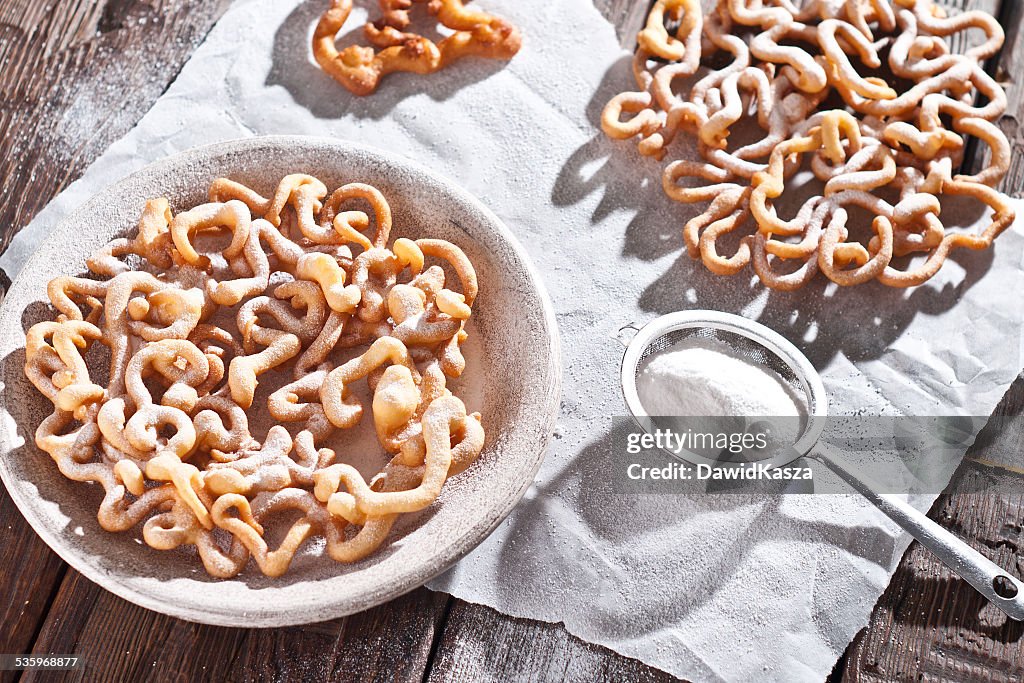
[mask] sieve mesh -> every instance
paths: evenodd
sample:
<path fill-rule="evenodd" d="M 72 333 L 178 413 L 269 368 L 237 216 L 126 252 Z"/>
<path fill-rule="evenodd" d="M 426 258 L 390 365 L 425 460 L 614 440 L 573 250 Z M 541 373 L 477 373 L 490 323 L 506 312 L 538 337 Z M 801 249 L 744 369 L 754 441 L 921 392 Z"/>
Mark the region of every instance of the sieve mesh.
<path fill-rule="evenodd" d="M 805 415 L 811 415 L 816 413 L 815 397 L 809 393 L 807 384 L 790 363 L 758 340 L 734 331 L 705 325 L 696 325 L 667 330 L 651 339 L 641 351 L 632 370 L 634 381 L 641 373 L 647 359 L 654 355 L 695 341 L 715 343 L 727 347 L 732 355 L 770 371 L 778 378 Z M 801 437 L 810 423 L 805 418 L 802 422 L 800 429 Z"/>

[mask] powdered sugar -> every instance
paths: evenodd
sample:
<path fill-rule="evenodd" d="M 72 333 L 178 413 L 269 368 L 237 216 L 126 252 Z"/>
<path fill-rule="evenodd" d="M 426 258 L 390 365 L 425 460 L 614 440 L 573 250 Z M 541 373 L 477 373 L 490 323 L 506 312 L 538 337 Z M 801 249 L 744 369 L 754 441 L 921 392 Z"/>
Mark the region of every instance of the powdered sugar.
<path fill-rule="evenodd" d="M 778 376 L 771 371 L 732 353 L 726 345 L 704 340 L 695 340 L 683 346 L 678 345 L 654 355 L 646 360 L 637 379 L 637 389 L 642 404 L 649 415 L 672 416 L 744 417 L 751 416 L 798 416 L 802 413 Z"/>

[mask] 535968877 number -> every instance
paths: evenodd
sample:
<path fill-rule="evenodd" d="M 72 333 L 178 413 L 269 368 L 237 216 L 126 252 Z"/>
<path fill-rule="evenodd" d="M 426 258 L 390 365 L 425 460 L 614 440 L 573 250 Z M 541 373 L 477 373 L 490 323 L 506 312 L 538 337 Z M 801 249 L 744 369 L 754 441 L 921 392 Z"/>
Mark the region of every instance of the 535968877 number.
<path fill-rule="evenodd" d="M 0 654 L 0 670 L 12 671 L 17 670 L 68 670 L 77 668 L 81 662 L 77 655 L 26 655 Z"/>

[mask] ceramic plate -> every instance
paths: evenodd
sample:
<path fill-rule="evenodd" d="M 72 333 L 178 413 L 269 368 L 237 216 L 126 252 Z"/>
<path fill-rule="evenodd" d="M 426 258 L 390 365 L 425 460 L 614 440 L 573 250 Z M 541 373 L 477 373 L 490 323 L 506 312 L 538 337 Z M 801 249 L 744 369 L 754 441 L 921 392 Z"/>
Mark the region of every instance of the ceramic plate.
<path fill-rule="evenodd" d="M 557 332 L 551 307 L 538 276 L 521 246 L 497 217 L 468 193 L 432 171 L 396 156 L 338 140 L 302 137 L 259 137 L 201 147 L 155 163 L 103 191 L 59 224 L 21 271 L 0 307 L 0 475 L 16 505 L 43 540 L 74 568 L 113 593 L 139 605 L 180 618 L 217 625 L 270 627 L 320 621 L 363 610 L 403 594 L 437 575 L 479 544 L 510 512 L 529 486 L 540 464 L 558 411 L 561 370 Z M 33 431 L 52 407 L 23 376 L 25 329 L 52 314 L 46 302 L 46 282 L 57 274 L 84 274 L 86 256 L 114 237 L 134 229 L 146 198 L 167 196 L 176 212 L 203 202 L 210 180 L 227 175 L 269 195 L 283 175 L 298 172 L 313 174 L 332 188 L 356 180 L 377 186 L 389 200 L 395 217 L 392 237 L 439 237 L 462 246 L 477 269 L 480 284 L 467 351 L 467 370 L 456 390 L 471 411 L 481 411 L 488 439 L 477 463 L 447 483 L 439 500 L 424 512 L 403 516 L 384 546 L 364 561 L 349 565 L 334 563 L 310 541 L 285 576 L 268 580 L 251 561 L 234 580 L 209 578 L 191 547 L 170 551 L 156 551 L 141 542 L 141 527 L 118 535 L 101 530 L 95 517 L 103 491 L 98 485 L 72 482 L 63 477 L 47 454 L 34 447 Z"/>

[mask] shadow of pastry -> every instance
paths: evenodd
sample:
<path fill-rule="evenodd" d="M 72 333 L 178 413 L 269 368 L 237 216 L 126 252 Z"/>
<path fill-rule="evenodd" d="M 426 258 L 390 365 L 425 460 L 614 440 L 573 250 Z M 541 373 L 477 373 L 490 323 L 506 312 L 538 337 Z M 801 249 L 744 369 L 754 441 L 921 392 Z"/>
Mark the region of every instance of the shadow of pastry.
<path fill-rule="evenodd" d="M 356 118 L 379 120 L 389 115 L 398 104 L 410 97 L 425 94 L 435 101 L 445 101 L 470 84 L 483 80 L 503 69 L 509 62 L 492 59 L 468 58 L 432 74 L 394 73 L 387 75 L 376 92 L 364 97 L 355 96 L 318 67 L 312 55 L 311 42 L 314 27 L 329 4 L 326 0 L 302 0 L 285 19 L 275 33 L 272 51 L 272 64 L 264 85 L 284 87 L 297 103 L 319 119 L 338 119 L 348 115 Z M 337 39 L 339 49 L 352 44 L 365 44 L 361 22 L 352 17 Z"/>
<path fill-rule="evenodd" d="M 627 87 L 631 80 L 629 58 L 623 57 L 610 67 L 586 108 L 587 117 L 597 131 L 595 135 L 571 154 L 560 169 L 552 191 L 551 199 L 555 206 L 572 206 L 597 191 L 603 193 L 590 219 L 593 224 L 599 223 L 614 212 L 627 212 L 633 215 L 628 225 L 623 255 L 648 260 L 657 260 L 680 249 L 682 225 L 698 213 L 697 209 L 676 204 L 669 199 L 662 190 L 659 163 L 622 148 L 624 143 L 608 139 L 599 129 L 601 112 L 606 102 L 616 93 Z"/>
<path fill-rule="evenodd" d="M 949 310 L 990 269 L 994 256 L 992 248 L 981 251 L 960 250 L 952 253 L 945 267 L 950 268 L 952 261 L 963 276 L 957 281 L 940 278 L 913 289 L 895 289 L 874 282 L 855 287 L 839 287 L 822 278 L 816 278 L 796 292 L 766 290 L 755 277 L 736 276 L 728 278 L 715 275 L 687 255 L 681 255 L 666 272 L 642 292 L 639 302 L 642 310 L 659 315 L 687 309 L 714 309 L 739 314 L 748 313 L 758 297 L 766 297 L 754 318 L 794 342 L 817 368 L 826 367 L 838 353 L 855 362 L 876 359 L 884 354 L 918 315 L 937 315 Z"/>

